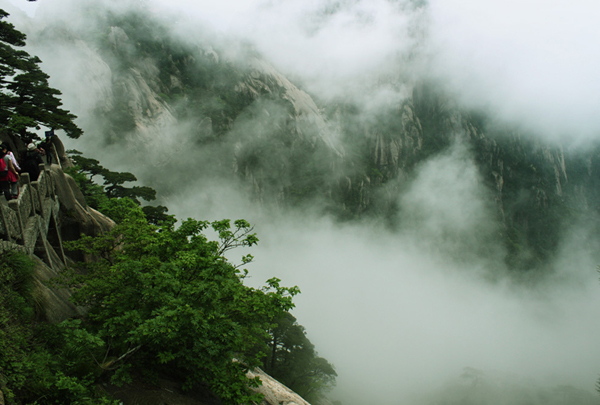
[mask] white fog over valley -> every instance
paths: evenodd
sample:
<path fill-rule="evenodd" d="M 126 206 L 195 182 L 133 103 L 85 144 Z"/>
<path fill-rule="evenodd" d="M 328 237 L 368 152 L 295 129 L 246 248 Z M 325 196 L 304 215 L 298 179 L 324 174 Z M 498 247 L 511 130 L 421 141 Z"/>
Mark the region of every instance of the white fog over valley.
<path fill-rule="evenodd" d="M 28 44 L 27 51 L 42 58 L 42 69 L 50 75 L 50 85 L 61 90 L 65 108 L 76 114 L 84 135 L 76 140 L 61 138 L 67 147 L 77 149 L 113 170 L 133 172 L 143 184 L 158 189 L 158 202 L 179 218 L 193 217 L 199 219 L 243 218 L 254 224 L 261 243 L 250 251 L 256 259 L 248 267 L 250 285 L 259 286 L 274 275 L 285 285 L 301 287 L 293 313 L 320 354 L 337 368 L 337 387 L 327 396 L 346 405 L 438 405 L 443 391 L 478 383 L 487 384 L 487 404 L 522 404 L 537 391 L 557 394 L 556 387 L 584 390 L 594 397 L 600 370 L 600 286 L 597 270 L 600 244 L 584 223 L 574 222 L 565 227 L 557 256 L 543 279 L 529 283 L 506 276 L 503 245 L 498 242 L 499 226 L 492 220 L 495 203 L 478 170 L 472 150 L 458 135 L 449 149 L 420 163 L 398 198 L 404 222 L 394 231 L 378 220 L 341 223 L 321 213 L 318 206 L 274 211 L 250 198 L 238 182 L 215 178 L 201 169 L 217 150 L 196 150 L 186 135 L 186 122 L 165 122 L 159 137 L 148 144 L 106 145 L 89 116 L 102 101 L 111 78 L 95 66 L 93 49 L 49 40 Z M 527 136 L 547 142 L 564 142 L 578 150 L 600 141 L 600 30 L 600 3 L 589 1 L 542 1 L 390 0 L 226 0 L 222 1 L 140 0 L 146 9 L 171 22 L 172 36 L 191 43 L 217 43 L 229 53 L 220 57 L 236 60 L 238 43 L 250 43 L 274 68 L 316 100 L 350 99 L 363 106 L 363 121 L 382 106 L 398 104 L 408 96 L 415 81 L 431 79 L 467 108 L 481 108 L 493 115 L 494 122 L 518 127 Z M 32 37 L 57 20 L 73 33 L 95 28 L 82 0 L 38 0 L 34 5 L 23 0 L 0 1 L 15 26 Z M 181 161 L 181 169 L 173 173 L 151 173 L 148 160 Z M 126 1 L 93 0 L 122 11 L 129 7 Z M 165 196 L 159 193 L 167 181 L 182 184 Z M 239 122 L 235 130 L 255 134 L 252 123 Z M 232 251 L 231 260 L 237 262 L 244 252 Z M 394 86 L 387 86 L 384 78 L 393 78 Z"/>

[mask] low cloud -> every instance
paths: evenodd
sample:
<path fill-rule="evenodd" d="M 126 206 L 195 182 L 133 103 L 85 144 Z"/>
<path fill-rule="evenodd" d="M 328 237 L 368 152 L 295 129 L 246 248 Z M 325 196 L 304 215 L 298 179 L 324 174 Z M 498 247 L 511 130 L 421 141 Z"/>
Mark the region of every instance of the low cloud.
<path fill-rule="evenodd" d="M 548 140 L 574 140 L 580 143 L 600 137 L 600 126 L 596 117 L 600 102 L 600 80 L 596 73 L 600 68 L 598 53 L 600 38 L 596 25 L 600 14 L 600 5 L 587 1 L 519 2 L 515 0 L 478 2 L 462 0 L 417 2 L 381 0 L 340 0 L 295 2 L 255 0 L 243 0 L 221 3 L 177 1 L 167 3 L 155 0 L 152 7 L 185 13 L 195 22 L 201 21 L 221 33 L 249 41 L 279 69 L 298 80 L 310 92 L 323 98 L 352 97 L 358 102 L 366 102 L 385 88 L 392 103 L 406 95 L 398 86 L 422 79 L 433 79 L 468 107 L 484 109 L 502 122 L 506 122 Z M 182 23 L 180 30 L 183 35 L 190 32 L 191 26 Z"/>
<path fill-rule="evenodd" d="M 145 10 L 158 13 L 169 20 L 174 33 L 182 37 L 209 36 L 208 32 L 249 42 L 279 69 L 299 82 L 308 90 L 322 98 L 353 97 L 362 103 L 386 94 L 390 102 L 402 99 L 415 79 L 433 78 L 470 108 L 483 108 L 498 119 L 550 140 L 574 140 L 580 143 L 600 137 L 600 126 L 596 117 L 600 102 L 600 58 L 597 51 L 600 39 L 596 25 L 600 14 L 600 5 L 587 1 L 519 2 L 515 0 L 478 2 L 462 0 L 431 0 L 427 2 L 378 0 L 338 0 L 293 2 L 277 0 L 231 0 L 224 2 L 178 0 L 174 1 L 148 0 L 142 5 Z M 72 26 L 86 27 L 89 23 L 85 3 L 69 0 L 47 0 L 37 7 L 38 22 L 50 18 L 63 20 Z M 105 0 L 96 3 L 123 10 L 142 4 Z"/>
<path fill-rule="evenodd" d="M 600 357 L 596 337 L 599 331 L 600 297 L 594 268 L 584 267 L 589 258 L 585 252 L 579 251 L 581 261 L 570 261 L 571 281 L 567 283 L 551 283 L 530 289 L 511 284 L 507 279 L 490 283 L 483 278 L 485 259 L 458 262 L 446 253 L 448 246 L 432 249 L 431 239 L 415 238 L 414 232 L 387 233 L 378 228 L 357 225 L 341 226 L 330 223 L 326 219 L 276 220 L 270 223 L 262 217 L 257 228 L 261 242 L 254 254 L 257 261 L 249 267 L 254 284 L 276 274 L 287 285 L 297 284 L 302 290 L 294 312 L 321 354 L 335 365 L 339 374 L 337 389 L 332 394 L 332 399 L 341 399 L 345 405 L 431 403 L 435 392 L 439 392 L 438 400 L 452 391 L 445 384 L 461 375 L 465 366 L 480 370 L 495 384 L 506 383 L 495 374 L 508 375 L 527 386 L 533 381 L 543 387 L 570 385 L 593 393 Z M 485 403 L 500 403 L 510 397 L 505 396 L 494 401 L 488 396 Z M 535 395 L 532 388 L 526 395 Z"/>

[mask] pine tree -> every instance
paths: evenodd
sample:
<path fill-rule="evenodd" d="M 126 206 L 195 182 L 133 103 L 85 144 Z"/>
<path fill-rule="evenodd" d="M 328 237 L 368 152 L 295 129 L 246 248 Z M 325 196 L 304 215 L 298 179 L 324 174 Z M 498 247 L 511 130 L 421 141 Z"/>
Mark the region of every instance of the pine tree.
<path fill-rule="evenodd" d="M 28 138 L 27 131 L 30 128 L 40 129 L 40 124 L 50 128 L 64 130 L 69 137 L 77 138 L 82 134 L 82 130 L 73 122 L 76 116 L 67 111 L 60 108 L 62 104 L 59 98 L 60 91 L 49 86 L 48 81 L 49 76 L 38 67 L 41 61 L 38 57 L 30 55 L 26 52 L 16 48 L 25 46 L 26 36 L 5 20 L 9 14 L 0 8 L 0 128 L 7 132 L 17 134 L 24 138 Z"/>

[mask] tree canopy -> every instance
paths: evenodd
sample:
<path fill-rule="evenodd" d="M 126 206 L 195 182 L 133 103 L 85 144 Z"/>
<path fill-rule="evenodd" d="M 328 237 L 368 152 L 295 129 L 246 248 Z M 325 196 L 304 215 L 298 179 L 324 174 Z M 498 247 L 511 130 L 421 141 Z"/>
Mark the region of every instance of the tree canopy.
<path fill-rule="evenodd" d="M 117 172 L 111 171 L 102 166 L 98 160 L 85 157 L 78 150 L 68 150 L 69 156 L 74 164 L 74 169 L 69 170 L 69 174 L 73 175 L 79 186 L 86 197 L 90 197 L 88 202 L 96 209 L 99 201 L 102 197 L 106 199 L 127 197 L 140 204 L 139 198 L 149 201 L 156 200 L 156 191 L 150 187 L 144 186 L 140 186 L 124 187 L 124 183 L 137 181 L 137 177 L 133 174 L 129 172 Z M 102 187 L 93 182 L 93 177 L 99 175 L 105 179 Z"/>
<path fill-rule="evenodd" d="M 300 292 L 297 287 L 282 287 L 278 278 L 267 279 L 265 287 L 253 288 L 243 284 L 248 271 L 240 269 L 253 259 L 250 255 L 243 256 L 236 266 L 222 255 L 237 247 L 251 247 L 259 241 L 246 220 L 209 222 L 187 219 L 176 228 L 173 221 L 160 227 L 148 223 L 141 208 L 128 198 L 109 199 L 106 210 L 118 223 L 111 232 L 97 237 L 84 237 L 70 244 L 70 248 L 84 251 L 98 260 L 79 264 L 81 268 L 63 272 L 59 285 L 75 288 L 74 302 L 87 308 L 87 315 L 79 319 L 69 319 L 57 325 L 36 323 L 31 277 L 32 263 L 26 256 L 0 251 L 0 375 L 3 391 L 10 403 L 46 403 L 111 404 L 117 403 L 96 390 L 99 383 L 123 384 L 138 381 L 151 384 L 166 376 L 180 380 L 184 389 L 193 389 L 207 386 L 225 405 L 260 403 L 262 396 L 250 390 L 261 381 L 247 378 L 248 369 L 261 365 L 273 322 L 293 307 L 292 297 Z M 210 228 L 218 235 L 218 240 L 209 240 L 203 233 Z"/>
<path fill-rule="evenodd" d="M 30 128 L 40 129 L 40 124 L 50 128 L 64 130 L 69 137 L 77 138 L 82 134 L 82 130 L 74 123 L 75 115 L 61 108 L 62 102 L 58 97 L 62 92 L 49 86 L 48 80 L 49 76 L 40 69 L 39 65 L 41 61 L 38 57 L 29 55 L 26 51 L 15 49 L 25 46 L 26 36 L 5 19 L 9 14 L 0 8 L 0 128 L 28 139 L 32 135 L 27 132 Z"/>
<path fill-rule="evenodd" d="M 247 369 L 260 365 L 269 339 L 268 331 L 274 320 L 293 307 L 292 297 L 299 292 L 298 287 L 284 288 L 276 278 L 268 279 L 265 287 L 257 289 L 245 286 L 243 280 L 248 272 L 239 268 L 252 260 L 252 255 L 243 256 L 239 265 L 231 264 L 222 254 L 236 247 L 254 245 L 259 241 L 245 220 L 208 222 L 189 219 L 176 228 L 173 223 L 157 226 L 148 223 L 140 207 L 128 198 L 111 199 L 107 212 L 112 213 L 118 224 L 110 233 L 96 238 L 84 237 L 70 245 L 72 249 L 78 249 L 101 258 L 98 262 L 82 264 L 84 271 L 70 279 L 69 284 L 77 289 L 75 296 L 76 303 L 89 309 L 86 318 L 70 325 L 98 344 L 90 352 L 90 363 L 99 363 L 115 383 L 129 382 L 133 376 L 142 375 L 146 381 L 158 378 L 161 372 L 181 376 L 188 389 L 204 383 L 227 404 L 238 404 L 261 400 L 248 388 L 260 382 L 246 378 Z M 219 241 L 211 241 L 202 233 L 209 227 L 219 236 Z"/>
<path fill-rule="evenodd" d="M 87 204 L 93 208 L 104 212 L 104 208 L 112 198 L 121 198 L 126 197 L 141 205 L 140 199 L 147 201 L 155 200 L 156 192 L 153 188 L 145 186 L 139 186 L 125 187 L 124 183 L 137 181 L 136 176 L 128 172 L 113 172 L 102 166 L 98 160 L 83 156 L 81 152 L 76 150 L 68 150 L 67 152 L 74 166 L 65 170 L 68 174 L 72 176 L 85 197 Z M 176 223 L 174 216 L 167 214 L 168 208 L 161 205 L 156 206 L 144 205 L 142 209 L 148 221 L 153 224 L 158 225 L 162 223 Z M 101 176 L 104 180 L 102 185 L 95 182 L 94 176 Z"/>

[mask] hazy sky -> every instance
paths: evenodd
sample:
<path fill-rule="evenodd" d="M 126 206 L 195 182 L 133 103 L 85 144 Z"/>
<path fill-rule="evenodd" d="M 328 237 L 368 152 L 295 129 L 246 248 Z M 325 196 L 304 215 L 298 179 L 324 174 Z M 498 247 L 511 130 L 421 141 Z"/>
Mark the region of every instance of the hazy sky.
<path fill-rule="evenodd" d="M 38 2 L 31 2 L 23 0 L 8 0 L 9 3 L 23 10 L 30 16 L 34 16 L 36 10 L 39 4 Z"/>
<path fill-rule="evenodd" d="M 430 4 L 430 28 L 434 71 L 441 77 L 449 79 L 454 90 L 471 103 L 488 105 L 503 118 L 513 121 L 522 121 L 531 128 L 544 132 L 550 136 L 563 135 L 598 138 L 600 134 L 600 122 L 597 117 L 600 106 L 600 54 L 600 30 L 596 27 L 600 17 L 600 3 L 588 0 L 564 1 L 514 0 L 502 1 L 432 0 Z"/>

